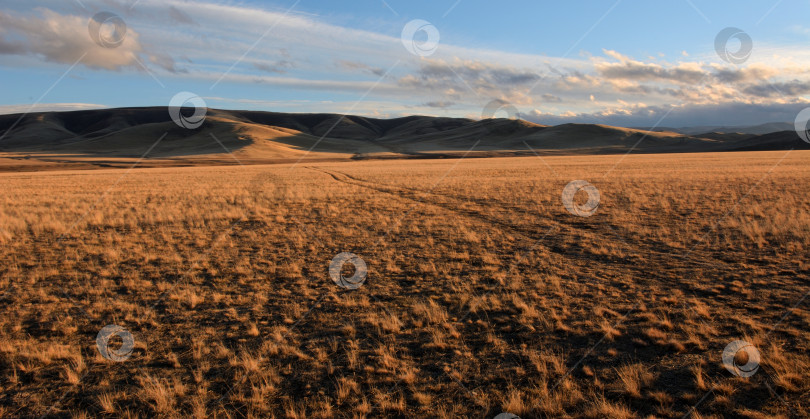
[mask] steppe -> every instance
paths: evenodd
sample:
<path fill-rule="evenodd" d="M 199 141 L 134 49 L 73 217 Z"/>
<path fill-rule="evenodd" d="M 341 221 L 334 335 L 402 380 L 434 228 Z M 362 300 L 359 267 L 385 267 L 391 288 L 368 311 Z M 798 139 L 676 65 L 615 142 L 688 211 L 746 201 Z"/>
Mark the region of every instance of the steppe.
<path fill-rule="evenodd" d="M 471 158 L 462 154 L 435 159 L 287 162 L 283 164 L 33 171 L 0 174 L 0 302 L 0 417 L 492 417 L 502 412 L 530 417 L 808 417 L 810 318 L 806 298 L 810 281 L 810 170 L 808 150 L 727 153 L 629 154 Z M 752 343 L 762 353 L 758 372 L 749 378 L 734 376 L 722 363 L 723 348 L 737 339 Z M 355 290 L 339 287 L 329 276 L 330 260 L 345 251 L 357 255 L 369 267 L 365 282 Z M 594 215 L 583 217 L 567 211 L 560 196 L 572 180 L 586 180 L 601 193 Z M 131 334 L 134 348 L 122 360 L 102 356 L 97 341 L 101 329 L 114 324 Z M 109 343 L 113 349 L 127 343 L 118 338 Z"/>

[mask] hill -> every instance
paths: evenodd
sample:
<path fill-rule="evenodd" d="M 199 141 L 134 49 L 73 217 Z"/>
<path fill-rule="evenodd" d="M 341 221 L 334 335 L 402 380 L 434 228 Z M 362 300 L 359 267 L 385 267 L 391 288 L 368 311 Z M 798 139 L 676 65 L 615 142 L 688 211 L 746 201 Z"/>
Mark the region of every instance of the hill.
<path fill-rule="evenodd" d="M 670 131 L 688 135 L 695 135 L 699 136 L 705 133 L 712 133 L 745 134 L 762 135 L 776 132 L 793 130 L 793 124 L 786 122 L 771 122 L 757 125 L 745 126 L 699 126 L 675 128 L 663 127 L 656 129 L 656 131 Z"/>
<path fill-rule="evenodd" d="M 590 124 L 539 125 L 520 120 L 498 119 L 478 120 L 423 116 L 381 119 L 332 114 L 296 114 L 254 111 L 237 111 L 209 109 L 203 125 L 191 131 L 174 123 L 165 107 L 126 108 L 65 112 L 50 112 L 0 116 L 0 165 L 6 170 L 34 170 L 47 168 L 125 166 L 138 162 L 142 166 L 175 166 L 209 164 L 244 164 L 322 160 L 405 158 L 439 158 L 466 155 L 476 157 L 527 155 L 535 153 L 562 154 L 653 153 L 758 150 L 810 148 L 792 132 L 771 133 L 763 135 L 713 132 L 696 136 L 667 131 L 657 132 Z"/>

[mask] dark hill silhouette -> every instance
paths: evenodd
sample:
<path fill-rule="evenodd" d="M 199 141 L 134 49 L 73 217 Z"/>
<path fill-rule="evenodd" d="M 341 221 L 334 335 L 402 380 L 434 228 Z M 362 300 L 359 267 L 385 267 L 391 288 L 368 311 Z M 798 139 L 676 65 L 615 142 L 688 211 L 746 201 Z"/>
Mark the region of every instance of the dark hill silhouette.
<path fill-rule="evenodd" d="M 344 159 L 453 157 L 466 153 L 475 157 L 538 154 L 595 154 L 635 152 L 643 153 L 705 152 L 757 150 L 810 149 L 810 145 L 799 139 L 795 132 L 787 131 L 761 135 L 714 132 L 695 136 L 671 132 L 654 132 L 592 124 L 537 125 L 526 121 L 503 119 L 474 120 L 461 118 L 414 116 L 390 119 L 382 119 L 332 114 L 300 114 L 209 109 L 204 124 L 196 130 L 182 129 L 172 121 L 166 107 L 150 107 L 61 112 L 34 113 L 23 115 L 0 115 L 0 151 L 3 164 L 23 160 L 30 166 L 32 161 L 110 165 L 124 164 L 142 156 L 151 148 L 144 165 L 171 165 L 227 162 L 258 163 L 297 161 L 301 159 Z"/>

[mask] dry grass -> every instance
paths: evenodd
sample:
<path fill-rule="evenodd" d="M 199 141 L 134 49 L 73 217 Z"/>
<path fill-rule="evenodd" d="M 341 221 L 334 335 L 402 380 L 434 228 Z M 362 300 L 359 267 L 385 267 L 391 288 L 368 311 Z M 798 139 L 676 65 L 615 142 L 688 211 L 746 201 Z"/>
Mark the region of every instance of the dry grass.
<path fill-rule="evenodd" d="M 54 172 L 0 175 L 3 188 L 0 211 L 0 296 L 5 314 L 0 320 L 0 416 L 45 416 L 68 417 L 492 417 L 505 410 L 527 417 L 681 417 L 696 406 L 692 417 L 787 417 L 808 415 L 810 319 L 803 296 L 808 291 L 810 238 L 810 153 L 795 151 L 782 160 L 784 152 L 692 155 L 631 156 L 612 169 L 621 156 L 322 163 L 298 167 L 274 166 Z M 588 218 L 572 216 L 561 205 L 561 189 L 572 179 L 588 179 L 603 195 L 597 214 Z M 721 353 L 728 343 L 741 338 L 753 343 L 762 353 L 761 369 L 752 378 L 735 378 L 721 364 Z M 342 290 L 328 278 L 328 263 L 341 251 L 360 255 L 369 267 L 368 281 L 356 291 Z M 132 333 L 136 343 L 130 358 L 121 363 L 103 359 L 96 347 L 96 334 L 107 324 L 118 324 Z"/>

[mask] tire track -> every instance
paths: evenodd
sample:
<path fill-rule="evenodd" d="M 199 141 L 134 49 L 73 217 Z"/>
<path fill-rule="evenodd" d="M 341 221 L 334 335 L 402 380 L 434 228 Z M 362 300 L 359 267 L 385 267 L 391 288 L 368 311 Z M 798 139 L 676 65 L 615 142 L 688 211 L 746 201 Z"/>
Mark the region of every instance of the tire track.
<path fill-rule="evenodd" d="M 573 230 L 585 230 L 598 233 L 610 239 L 616 239 L 637 253 L 646 253 L 647 257 L 654 256 L 665 258 L 671 263 L 673 259 L 671 256 L 683 253 L 684 249 L 675 248 L 661 241 L 650 238 L 633 238 L 631 243 L 630 237 L 632 232 L 624 226 L 606 222 L 601 222 L 596 224 L 590 223 L 584 224 L 578 217 L 571 217 L 569 222 L 564 219 L 554 221 L 554 227 L 567 227 Z M 406 190 L 416 194 L 425 194 L 439 197 L 463 203 L 475 203 L 481 206 L 491 207 L 493 203 L 505 210 L 528 218 L 537 217 L 538 214 L 522 207 L 504 202 L 496 198 L 482 198 L 466 197 L 462 198 L 454 195 L 421 190 L 404 186 L 396 186 L 377 183 L 358 178 L 349 174 L 333 170 L 334 174 L 350 179 L 358 186 L 370 185 L 399 190 Z M 717 263 L 707 262 L 701 262 L 717 267 Z M 511 224 L 503 224 L 510 226 L 514 229 L 522 229 Z M 700 262 L 691 258 L 690 263 Z M 319 169 L 325 173 L 329 172 L 324 169 Z M 541 218 L 548 221 L 552 220 L 548 218 Z M 490 222 L 492 218 L 484 220 Z"/>
<path fill-rule="evenodd" d="M 745 309 L 745 301 L 730 306 L 727 301 L 718 307 L 715 294 L 706 290 L 699 281 L 693 280 L 698 273 L 706 276 L 728 272 L 733 266 L 718 266 L 711 260 L 686 260 L 676 257 L 681 253 L 669 251 L 670 247 L 655 248 L 656 242 L 647 240 L 627 242 L 613 233 L 606 231 L 611 225 L 605 223 L 593 224 L 548 220 L 550 227 L 557 227 L 554 234 L 514 225 L 482 212 L 480 206 L 465 206 L 468 202 L 438 193 L 415 191 L 411 189 L 367 181 L 338 171 L 309 167 L 309 169 L 326 174 L 335 181 L 391 195 L 399 199 L 415 201 L 420 204 L 433 205 L 462 216 L 492 225 L 496 225 L 525 239 L 527 243 L 535 243 L 530 249 L 516 241 L 511 251 L 515 256 L 508 265 L 521 277 L 521 272 L 534 269 L 531 262 L 521 262 L 517 255 L 535 248 L 544 248 L 556 259 L 555 264 L 561 262 L 589 288 L 602 286 L 631 293 L 640 302 L 653 301 L 657 298 L 671 297 L 673 288 L 683 292 L 683 298 L 694 298 L 707 304 L 713 314 L 713 323 L 729 321 L 742 312 L 728 308 Z M 622 242 L 635 253 L 632 257 L 624 258 L 596 253 L 577 247 L 578 242 L 594 239 L 587 232 L 603 235 L 610 242 Z M 627 276 L 632 277 L 635 288 L 627 289 Z M 699 267 L 698 263 L 712 265 Z"/>
<path fill-rule="evenodd" d="M 546 218 L 540 218 L 544 223 L 533 224 L 541 228 L 531 228 L 512 224 L 485 212 L 485 205 L 474 201 L 464 201 L 455 197 L 433 192 L 427 192 L 363 180 L 338 171 L 309 166 L 308 169 L 323 173 L 331 177 L 335 181 L 395 196 L 400 199 L 407 200 L 426 205 L 432 205 L 467 218 L 471 218 L 491 226 L 497 226 L 503 231 L 511 233 L 522 238 L 523 244 L 516 244 L 514 250 L 516 254 L 535 246 L 542 246 L 552 253 L 563 258 L 566 263 L 581 265 L 595 262 L 600 263 L 605 270 L 620 266 L 634 270 L 638 270 L 638 265 L 629 260 L 607 255 L 593 253 L 582 248 L 577 248 L 575 244 L 584 241 L 591 241 L 582 232 L 595 230 L 591 225 L 583 224 L 578 225 L 559 222 Z M 518 212 L 520 216 L 538 219 L 538 214 L 522 209 L 518 211 L 512 211 L 504 207 L 506 213 Z M 486 207 L 491 207 L 492 202 L 486 202 Z M 548 234 L 554 228 L 554 234 Z"/>
<path fill-rule="evenodd" d="M 681 251 L 656 240 L 627 240 L 627 229 L 610 223 L 584 223 L 577 219 L 573 219 L 569 222 L 542 217 L 531 211 L 495 200 L 506 216 L 517 216 L 540 220 L 546 222 L 533 225 L 541 227 L 536 229 L 515 225 L 486 213 L 484 209 L 493 207 L 491 200 L 477 199 L 462 200 L 456 196 L 368 181 L 333 169 L 329 170 L 318 167 L 307 166 L 308 169 L 327 174 L 335 181 L 392 195 L 400 199 L 408 200 L 421 204 L 435 206 L 464 217 L 475 219 L 490 225 L 494 225 L 523 238 L 531 244 L 546 236 L 541 245 L 550 251 L 563 257 L 570 263 L 574 260 L 587 263 L 596 262 L 611 266 L 618 265 L 635 272 L 640 276 L 661 280 L 672 281 L 673 277 L 657 272 L 652 272 L 644 267 L 652 263 L 671 267 L 677 270 L 688 270 L 694 267 L 696 260 L 682 260 L 675 257 Z M 626 258 L 593 253 L 580 248 L 575 251 L 577 243 L 593 240 L 586 233 L 597 234 L 622 247 L 625 252 L 635 256 Z M 557 229 L 554 235 L 546 235 L 551 228 Z M 638 258 L 646 260 L 644 264 L 638 264 Z"/>
<path fill-rule="evenodd" d="M 474 200 L 466 201 L 450 196 L 433 192 L 420 191 L 415 189 L 372 182 L 357 178 L 341 172 L 312 167 L 307 168 L 321 172 L 330 176 L 336 181 L 392 195 L 401 199 L 413 201 L 420 204 L 433 205 L 454 213 L 483 222 L 500 226 L 516 234 L 530 239 L 542 237 L 548 229 L 555 227 L 559 228 L 558 223 L 550 223 L 543 229 L 536 230 L 514 225 L 484 213 L 481 203 Z M 521 215 L 537 217 L 526 211 Z"/>
<path fill-rule="evenodd" d="M 376 190 L 380 188 L 407 191 L 413 194 L 423 194 L 447 199 L 464 204 L 473 203 L 486 207 L 491 207 L 495 204 L 505 211 L 518 214 L 529 219 L 538 217 L 538 213 L 528 210 L 524 207 L 493 198 L 460 197 L 455 195 L 430 191 L 425 191 L 405 186 L 386 185 L 369 181 L 338 171 L 330 171 L 314 167 L 311 169 L 330 174 L 335 180 L 342 181 L 334 176 L 349 178 L 356 186 L 370 187 Z M 625 227 L 606 222 L 601 222 L 595 225 L 591 223 L 583 223 L 576 217 L 565 219 L 555 219 L 551 225 L 558 227 L 562 226 L 577 230 L 597 231 L 607 237 L 616 237 L 630 248 L 634 248 L 625 239 L 631 233 Z M 665 249 L 666 254 L 676 253 L 678 250 L 661 242 L 647 239 L 643 241 L 634 240 L 640 245 L 647 245 Z M 553 220 L 543 216 L 542 220 L 551 221 Z M 512 228 L 519 228 L 509 223 Z M 492 221 L 490 218 L 484 221 Z"/>

